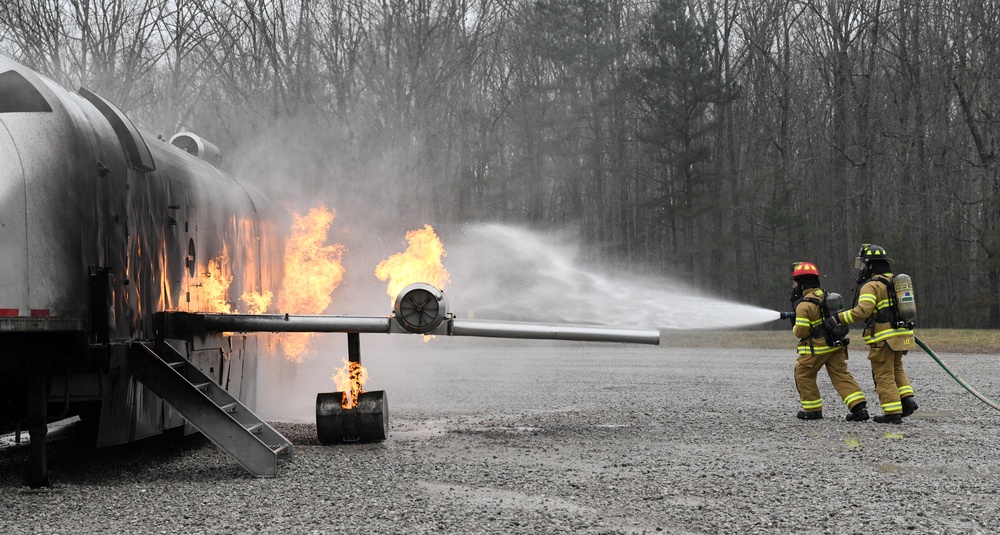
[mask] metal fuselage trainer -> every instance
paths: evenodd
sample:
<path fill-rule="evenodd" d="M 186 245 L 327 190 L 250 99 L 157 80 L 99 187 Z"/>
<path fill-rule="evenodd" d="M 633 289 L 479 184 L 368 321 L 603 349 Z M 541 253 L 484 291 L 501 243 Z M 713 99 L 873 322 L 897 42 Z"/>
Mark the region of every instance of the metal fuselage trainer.
<path fill-rule="evenodd" d="M 359 333 L 400 333 L 623 342 L 657 344 L 659 331 L 461 320 L 449 315 L 443 293 L 427 284 L 412 285 L 399 294 L 393 315 L 384 317 L 208 314 L 200 278 L 208 260 L 225 255 L 233 278 L 230 293 L 277 291 L 283 271 L 283 239 L 275 228 L 275 204 L 251 186 L 217 169 L 219 149 L 192 133 L 180 133 L 167 141 L 140 130 L 114 104 L 83 88 L 74 93 L 20 64 L 0 55 L 0 432 L 28 430 L 31 438 L 27 483 L 34 488 L 49 485 L 46 444 L 48 422 L 77 415 L 97 426 L 97 447 L 126 443 L 184 426 L 203 433 L 255 475 L 274 476 L 278 460 L 292 455 L 291 443 L 255 414 L 257 360 L 268 352 L 268 342 L 246 332 L 347 332 L 350 359 L 360 359 Z M 317 424 L 322 440 L 384 439 L 388 421 L 384 396 L 367 396 L 353 414 L 340 412 L 319 395 L 317 399 Z"/>

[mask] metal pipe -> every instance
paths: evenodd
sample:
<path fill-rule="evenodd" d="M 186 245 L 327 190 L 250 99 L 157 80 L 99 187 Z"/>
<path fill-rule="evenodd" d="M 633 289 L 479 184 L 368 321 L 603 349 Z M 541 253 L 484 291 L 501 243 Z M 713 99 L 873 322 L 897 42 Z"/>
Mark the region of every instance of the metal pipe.
<path fill-rule="evenodd" d="M 225 332 L 325 332 L 390 333 L 390 317 L 329 316 L 284 315 L 199 314 L 203 321 L 201 327 L 208 331 Z"/>
<path fill-rule="evenodd" d="M 358 333 L 352 332 L 347 334 L 348 340 L 348 348 L 349 362 L 355 362 L 360 364 L 361 353 L 360 348 L 360 334 Z"/>
<path fill-rule="evenodd" d="M 552 325 L 510 322 L 453 319 L 449 322 L 448 335 L 507 338 L 560 340 L 635 343 L 658 345 L 660 340 L 659 330 L 567 325 Z"/>
<path fill-rule="evenodd" d="M 173 319 L 169 323 L 174 328 L 191 331 L 234 332 L 275 332 L 376 333 L 409 333 L 391 317 L 281 315 L 204 314 L 178 313 L 163 313 Z M 599 326 L 589 326 L 492 321 L 450 318 L 428 334 L 455 336 L 467 336 L 524 339 L 634 343 L 658 345 L 660 340 L 660 331 L 653 329 L 642 329 Z"/>

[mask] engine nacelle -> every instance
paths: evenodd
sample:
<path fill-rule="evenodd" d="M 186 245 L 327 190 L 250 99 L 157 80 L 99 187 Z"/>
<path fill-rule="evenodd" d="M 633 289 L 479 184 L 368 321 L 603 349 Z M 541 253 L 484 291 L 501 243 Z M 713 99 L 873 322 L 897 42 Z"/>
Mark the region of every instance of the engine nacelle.
<path fill-rule="evenodd" d="M 189 153 L 216 166 L 220 165 L 223 157 L 220 149 L 212 143 L 191 132 L 179 132 L 170 138 L 169 143 L 180 148 Z"/>
<path fill-rule="evenodd" d="M 447 302 L 442 291 L 429 284 L 423 283 L 415 283 L 406 287 L 397 295 L 394 305 L 394 312 L 397 323 L 406 331 L 418 334 L 427 334 L 433 332 L 448 316 Z"/>

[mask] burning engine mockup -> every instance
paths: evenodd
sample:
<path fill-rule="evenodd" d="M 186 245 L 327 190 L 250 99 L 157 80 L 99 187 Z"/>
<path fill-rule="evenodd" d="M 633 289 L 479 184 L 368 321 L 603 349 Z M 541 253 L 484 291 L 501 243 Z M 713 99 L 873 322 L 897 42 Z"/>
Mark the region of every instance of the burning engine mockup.
<path fill-rule="evenodd" d="M 342 276 L 339 245 L 321 245 L 334 215 L 321 204 L 295 222 L 287 234 L 277 227 L 287 207 L 244 180 L 220 169 L 220 148 L 192 133 L 180 132 L 169 139 L 140 127 L 112 102 L 85 88 L 69 89 L 9 57 L 0 58 L 0 282 L 0 433 L 29 431 L 30 451 L 25 482 L 31 488 L 49 487 L 48 423 L 76 416 L 96 429 L 94 447 L 113 447 L 176 430 L 202 433 L 257 477 L 275 477 L 279 461 L 292 457 L 292 443 L 256 415 L 257 364 L 272 352 L 265 337 L 237 336 L 233 333 L 272 332 L 346 332 L 355 364 L 360 363 L 359 333 L 401 333 L 657 343 L 658 332 L 455 320 L 448 314 L 442 293 L 429 285 L 415 285 L 399 292 L 392 272 L 376 277 L 393 280 L 394 317 L 314 316 L 329 303 L 283 303 L 281 299 L 307 285 L 307 293 L 329 296 Z M 385 439 L 387 426 L 386 394 L 352 388 L 318 397 L 317 424 L 323 442 Z M 323 282 L 297 275 L 303 268 L 329 275 Z M 293 315 L 262 315 L 266 310 L 285 310 Z"/>

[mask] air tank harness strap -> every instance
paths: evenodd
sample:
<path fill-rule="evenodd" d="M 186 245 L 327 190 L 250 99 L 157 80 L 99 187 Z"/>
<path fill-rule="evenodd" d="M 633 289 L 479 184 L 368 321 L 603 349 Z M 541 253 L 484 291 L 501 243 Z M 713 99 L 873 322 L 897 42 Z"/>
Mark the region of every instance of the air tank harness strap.
<path fill-rule="evenodd" d="M 889 306 L 882 309 L 877 309 L 875 313 L 870 316 L 865 325 L 877 322 L 886 323 L 890 323 L 895 327 L 898 321 L 896 312 L 895 291 L 892 280 L 880 274 L 872 277 L 872 279 L 883 284 L 886 289 Z"/>
<path fill-rule="evenodd" d="M 818 336 L 822 333 L 818 333 L 817 330 L 811 328 L 809 336 L 807 337 L 810 353 L 814 357 L 816 356 L 813 342 L 813 338 Z M 814 298 L 803 298 L 802 301 L 810 302 L 818 306 L 822 309 L 823 304 L 818 300 Z M 819 327 L 822 329 L 822 322 Z"/>
<path fill-rule="evenodd" d="M 915 337 L 916 343 L 940 365 L 951 377 L 970 393 L 986 404 L 995 409 L 1000 410 L 1000 405 L 980 393 L 951 370 L 932 350 L 917 337 Z"/>

